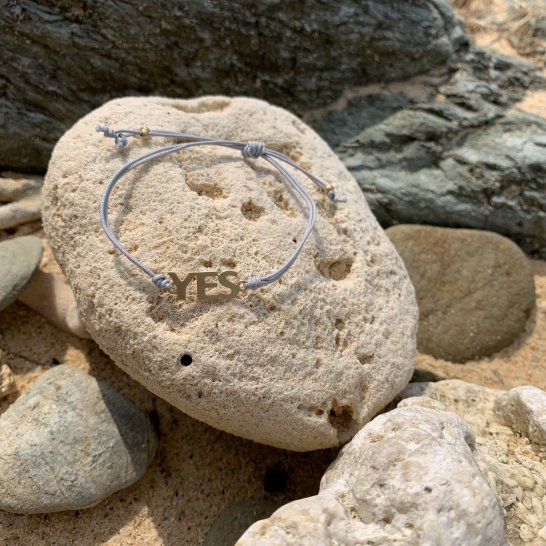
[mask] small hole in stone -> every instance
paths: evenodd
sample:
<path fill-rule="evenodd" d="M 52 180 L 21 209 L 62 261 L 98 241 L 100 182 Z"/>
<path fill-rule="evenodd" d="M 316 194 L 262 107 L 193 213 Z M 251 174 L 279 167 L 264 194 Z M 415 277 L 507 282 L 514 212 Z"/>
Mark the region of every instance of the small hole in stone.
<path fill-rule="evenodd" d="M 429 486 L 425 486 L 424 489 L 425 492 L 427 493 L 431 493 L 432 491 L 432 490 Z"/>
<path fill-rule="evenodd" d="M 244 217 L 250 220 L 255 221 L 264 214 L 265 209 L 262 207 L 256 204 L 250 199 L 241 205 L 241 211 Z"/>
<path fill-rule="evenodd" d="M 343 280 L 348 276 L 351 270 L 354 260 L 351 256 L 346 258 L 341 258 L 337 260 L 316 260 L 315 265 L 317 269 L 325 278 L 329 278 L 335 281 Z"/>
<path fill-rule="evenodd" d="M 192 365 L 192 356 L 188 354 L 185 354 L 180 357 L 180 363 L 184 366 L 189 366 L 191 363 Z"/>
<path fill-rule="evenodd" d="M 198 399 L 199 398 L 202 398 L 203 396 L 203 394 L 200 390 L 197 394 Z"/>
<path fill-rule="evenodd" d="M 320 416 L 324 414 L 324 410 L 323 410 L 319 408 L 315 410 L 315 415 Z"/>
<path fill-rule="evenodd" d="M 336 318 L 335 323 L 335 327 L 337 330 L 341 330 L 343 329 L 345 325 L 345 321 L 344 320 L 340 318 Z"/>
<path fill-rule="evenodd" d="M 208 268 L 212 267 L 212 261 L 207 259 L 204 259 L 200 261 L 204 267 Z"/>

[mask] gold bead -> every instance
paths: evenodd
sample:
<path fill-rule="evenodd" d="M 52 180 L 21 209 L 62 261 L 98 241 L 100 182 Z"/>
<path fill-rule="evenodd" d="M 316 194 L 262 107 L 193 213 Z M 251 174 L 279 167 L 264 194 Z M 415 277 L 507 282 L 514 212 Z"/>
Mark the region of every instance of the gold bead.
<path fill-rule="evenodd" d="M 144 139 L 150 138 L 149 137 L 150 130 L 148 126 L 142 126 L 140 129 L 140 137 Z"/>
<path fill-rule="evenodd" d="M 334 188 L 333 184 L 328 184 L 321 189 L 322 193 L 327 195 L 329 193 L 334 190 Z"/>

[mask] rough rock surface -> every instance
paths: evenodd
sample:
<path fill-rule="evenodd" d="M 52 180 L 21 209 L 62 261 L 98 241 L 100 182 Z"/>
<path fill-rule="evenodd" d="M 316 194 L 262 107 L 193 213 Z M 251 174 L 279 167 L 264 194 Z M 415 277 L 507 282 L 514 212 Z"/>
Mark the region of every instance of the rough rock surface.
<path fill-rule="evenodd" d="M 341 3 L 293 0 L 281 2 L 268 0 L 197 2 L 116 3 L 110 1 L 77 5 L 71 2 L 39 2 L 32 0 L 24 4 L 7 2 L 2 6 L 0 55 L 4 62 L 0 66 L 1 98 L 0 165 L 22 169 L 45 169 L 53 144 L 71 124 L 88 111 L 111 98 L 135 94 L 189 97 L 212 93 L 258 96 L 296 110 L 323 105 L 337 98 L 348 86 L 407 77 L 443 65 L 467 39 L 446 0 L 420 0 L 413 2 L 397 0 L 345 0 Z"/>
<path fill-rule="evenodd" d="M 546 446 L 546 393 L 537 387 L 529 386 L 525 386 L 512 389 L 498 398 L 495 406 L 508 425 L 514 430 L 528 437 L 531 442 L 542 446 Z"/>
<path fill-rule="evenodd" d="M 417 345 L 420 351 L 445 360 L 460 362 L 490 355 L 512 344 L 522 333 L 535 306 L 535 291 L 533 277 L 527 257 L 513 242 L 497 234 L 478 230 L 456 229 L 409 225 L 401 225 L 388 228 L 387 233 L 404 262 L 416 291 L 416 295 L 420 312 Z"/>
<path fill-rule="evenodd" d="M 538 257 L 546 257 L 546 119 L 510 108 L 514 103 L 522 98 L 526 89 L 544 85 L 544 77 L 530 65 L 514 59 L 486 54 L 476 49 L 451 63 L 446 73 L 435 73 L 390 85 L 368 87 L 306 119 L 328 141 L 362 187 L 372 210 L 383 226 L 404 223 L 415 223 L 474 228 L 498 232 L 511 238 L 527 252 Z"/>
<path fill-rule="evenodd" d="M 68 365 L 61 365 L 45 373 L 0 416 L 0 510 L 19 513 L 37 513 L 86 508 L 94 505 L 116 491 L 132 484 L 142 476 L 155 453 L 156 440 L 147 417 L 130 402 L 119 394 L 90 376 Z"/>
<path fill-rule="evenodd" d="M 342 451 L 323 476 L 319 495 L 290 503 L 277 510 L 269 519 L 258 522 L 248 529 L 238 542 L 236 546 L 325 546 L 334 544 L 353 545 L 367 544 L 418 545 L 427 544 L 489 546 L 506 544 L 502 511 L 498 501 L 480 472 L 473 458 L 474 436 L 466 423 L 453 413 L 432 408 L 411 406 L 397 409 L 376 418 L 362 429 Z"/>
<path fill-rule="evenodd" d="M 12 371 L 7 364 L 0 363 L 0 399 L 16 391 L 16 387 L 14 379 L 14 375 Z M 0 349 L 0 359 L 3 355 L 3 353 Z"/>
<path fill-rule="evenodd" d="M 417 312 L 413 289 L 402 262 L 368 208 L 360 189 L 327 145 L 294 115 L 261 101 L 241 98 L 208 97 L 189 101 L 158 98 L 129 98 L 112 101 L 84 118 L 59 141 L 52 157 L 43 192 L 43 223 L 54 254 L 74 290 L 83 321 L 93 338 L 123 369 L 154 392 L 192 416 L 221 429 L 263 443 L 295 450 L 309 450 L 333 446 L 350 438 L 405 386 L 412 374 Z M 180 301 L 159 292 L 146 276 L 113 250 L 99 223 L 98 205 L 107 180 L 125 162 L 159 146 L 162 142 L 134 140 L 122 153 L 94 130 L 99 120 L 113 127 L 142 125 L 238 140 L 265 137 L 270 145 L 337 186 L 349 202 L 332 206 L 312 185 L 307 187 L 319 205 L 318 223 L 299 260 L 280 282 L 221 304 Z M 239 153 L 213 147 L 182 152 L 128 175 L 112 195 L 110 211 L 112 226 L 128 249 L 154 269 L 165 272 L 237 270 L 241 279 L 272 271 L 287 259 L 305 224 L 300 206 L 273 169 L 261 162 L 243 161 Z"/>
<path fill-rule="evenodd" d="M 43 251 L 43 247 L 39 238 L 31 236 L 26 236 L 0 242 L 0 310 L 2 310 L 15 300 L 20 292 L 27 283 L 37 267 L 39 266 Z"/>
<path fill-rule="evenodd" d="M 458 380 L 448 380 L 432 383 L 411 383 L 401 395 L 410 397 L 400 404 L 437 404 L 461 415 L 470 426 L 476 436 L 475 458 L 483 474 L 500 499 L 505 510 L 507 536 L 513 546 L 528 544 L 540 546 L 546 543 L 546 452 L 543 441 L 546 430 L 544 417 L 546 408 L 546 393 L 533 387 L 517 387 L 507 392 L 488 388 Z"/>

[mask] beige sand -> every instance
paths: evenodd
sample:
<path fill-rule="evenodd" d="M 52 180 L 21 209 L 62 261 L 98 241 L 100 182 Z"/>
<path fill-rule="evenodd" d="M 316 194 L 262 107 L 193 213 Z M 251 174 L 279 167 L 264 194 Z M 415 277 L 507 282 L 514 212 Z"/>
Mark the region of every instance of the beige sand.
<path fill-rule="evenodd" d="M 221 511 L 234 502 L 251 498 L 269 498 L 282 503 L 317 493 L 321 475 L 337 452 L 333 450 L 305 453 L 294 453 L 260 445 L 224 433 L 192 419 L 149 393 L 125 374 L 90 340 L 80 340 L 57 329 L 21 303 L 17 302 L 0 314 L 0 346 L 5 352 L 3 359 L 15 372 L 17 386 L 21 392 L 37 377 L 52 365 L 53 359 L 78 367 L 109 383 L 144 409 L 151 411 L 156 408 L 161 430 L 159 455 L 140 482 L 85 511 L 26 516 L 0 512 L 0 546 L 84 545 L 177 545 L 200 546 L 209 527 Z M 417 365 L 447 376 L 501 388 L 531 383 L 546 390 L 546 262 L 533 262 L 537 292 L 537 311 L 528 324 L 528 331 L 515 345 L 492 358 L 462 365 L 439 361 L 424 355 L 417 355 Z M 264 492 L 263 481 L 266 468 L 281 467 L 289 473 L 285 492 L 272 494 Z M 55 271 L 57 267 L 47 251 L 41 266 L 44 270 Z M 13 393 L 0 403 L 0 412 L 17 398 Z"/>

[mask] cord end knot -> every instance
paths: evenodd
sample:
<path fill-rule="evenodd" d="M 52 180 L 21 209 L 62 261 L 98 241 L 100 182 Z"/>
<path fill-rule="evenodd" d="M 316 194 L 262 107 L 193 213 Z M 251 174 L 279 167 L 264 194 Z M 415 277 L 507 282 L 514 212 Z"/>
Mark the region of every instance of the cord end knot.
<path fill-rule="evenodd" d="M 96 132 L 102 132 L 105 137 L 114 138 L 116 147 L 119 149 L 121 149 L 128 145 L 128 140 L 126 136 L 122 132 L 116 131 L 110 128 L 106 124 L 100 123 L 95 128 Z"/>
<path fill-rule="evenodd" d="M 249 141 L 242 150 L 242 154 L 244 158 L 248 158 L 255 159 L 259 158 L 265 151 L 266 147 L 264 141 Z"/>
<path fill-rule="evenodd" d="M 158 288 L 163 289 L 168 291 L 172 291 L 174 289 L 174 285 L 173 284 L 165 275 L 161 274 L 157 274 L 152 277 L 152 281 Z"/>
<path fill-rule="evenodd" d="M 268 284 L 263 278 L 264 277 L 253 277 L 243 282 L 245 288 L 248 289 L 255 290 L 259 288 Z"/>

